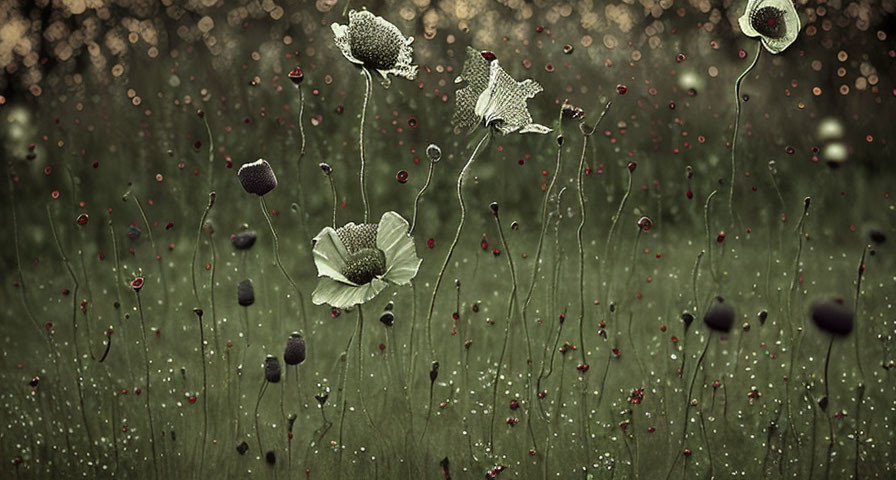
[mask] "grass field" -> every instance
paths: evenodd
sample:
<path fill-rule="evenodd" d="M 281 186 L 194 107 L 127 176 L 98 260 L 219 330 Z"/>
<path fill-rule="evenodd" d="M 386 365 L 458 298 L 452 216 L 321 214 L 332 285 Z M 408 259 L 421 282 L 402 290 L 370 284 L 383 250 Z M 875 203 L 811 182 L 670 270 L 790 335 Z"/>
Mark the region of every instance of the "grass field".
<path fill-rule="evenodd" d="M 892 478 L 894 469 L 894 240 L 896 220 L 892 136 L 895 95 L 891 3 L 796 5 L 802 25 L 794 44 L 774 56 L 737 27 L 747 1 L 728 7 L 667 2 L 373 2 L 365 6 L 411 37 L 416 78 L 368 76 L 338 50 L 330 24 L 348 24 L 344 2 L 192 2 L 184 6 L 65 1 L 43 6 L 6 0 L 0 16 L 0 144 L 7 167 L 2 209 L 4 226 L 0 384 L 0 478 Z M 346 309 L 311 302 L 319 278 L 311 243 L 328 227 L 377 222 L 388 211 L 407 219 L 420 265 L 410 284 L 389 284 L 371 300 Z M 516 82 L 531 78 L 545 90 L 522 104 L 551 133 L 499 133 L 507 121 L 456 129 L 451 122 L 468 45 L 495 58 Z M 246 193 L 236 172 L 261 157 L 271 165 L 279 185 L 263 196 Z M 839 301 L 852 327 L 844 336 L 819 329 L 811 314 L 824 301 Z M 300 365 L 285 365 L 284 351 L 293 331 L 306 341 L 307 357 Z M 250 279 L 255 301 L 241 306 L 237 285 Z M 258 238 L 249 248 L 236 248 L 233 236 L 252 230 Z M 728 333 L 708 328 L 706 314 L 732 322 Z M 297 65 L 305 77 L 296 85 L 288 76 Z M 429 144 L 441 148 L 437 163 L 426 154 Z M 498 107 L 512 105 L 511 99 L 495 94 Z M 733 317 L 718 313 L 719 304 L 733 307 Z"/>

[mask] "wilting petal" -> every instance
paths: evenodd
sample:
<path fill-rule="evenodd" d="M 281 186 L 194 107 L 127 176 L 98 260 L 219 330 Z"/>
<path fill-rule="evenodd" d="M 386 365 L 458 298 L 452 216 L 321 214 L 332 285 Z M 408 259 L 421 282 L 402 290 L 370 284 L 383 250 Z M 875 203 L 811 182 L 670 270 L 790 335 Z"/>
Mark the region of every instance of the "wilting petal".
<path fill-rule="evenodd" d="M 540 133 L 547 133 L 552 130 L 547 127 L 532 124 L 532 118 L 527 109 L 527 101 L 543 90 L 539 84 L 530 79 L 521 82 L 517 82 L 501 68 L 498 61 L 494 60 L 490 65 L 490 74 L 488 86 L 478 98 L 474 113 L 483 120 L 486 126 L 494 126 L 500 131 L 505 134 L 520 130 L 521 133 L 531 132 Z"/>
<path fill-rule="evenodd" d="M 454 83 L 466 82 L 467 85 L 456 92 L 456 105 L 452 123 L 457 130 L 465 130 L 474 127 L 479 123 L 480 119 L 474 111 L 478 100 L 483 91 L 488 87 L 490 71 L 488 61 L 483 57 L 482 53 L 468 46 L 466 50 L 466 58 L 462 72 L 456 79 Z"/>
<path fill-rule="evenodd" d="M 413 37 L 405 37 L 395 25 L 367 11 L 349 11 L 349 25 L 332 24 L 330 28 L 334 31 L 336 45 L 347 59 L 354 63 L 381 74 L 387 87 L 389 82 L 388 74 L 392 74 L 412 80 L 416 78 L 417 66 L 412 64 L 413 58 Z"/>

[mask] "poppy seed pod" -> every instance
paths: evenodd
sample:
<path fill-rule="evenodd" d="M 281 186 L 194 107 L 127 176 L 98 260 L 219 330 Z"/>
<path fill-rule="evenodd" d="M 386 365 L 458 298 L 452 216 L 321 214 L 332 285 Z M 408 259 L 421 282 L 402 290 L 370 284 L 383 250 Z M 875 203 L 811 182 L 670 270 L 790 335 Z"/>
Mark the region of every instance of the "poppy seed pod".
<path fill-rule="evenodd" d="M 810 308 L 811 317 L 816 326 L 825 331 L 831 334 L 842 335 L 848 335 L 852 331 L 854 323 L 854 313 L 844 304 L 842 299 L 832 299 L 828 300 L 814 302 Z"/>
<path fill-rule="evenodd" d="M 304 75 L 302 69 L 297 66 L 288 73 L 288 78 L 296 85 L 300 85 L 304 79 Z"/>
<path fill-rule="evenodd" d="M 735 318 L 735 313 L 733 307 L 726 303 L 722 297 L 717 297 L 717 303 L 711 307 L 704 316 L 704 323 L 710 328 L 722 332 L 729 332 L 733 325 Z"/>
<path fill-rule="evenodd" d="M 243 164 L 238 171 L 238 176 L 242 186 L 246 192 L 262 196 L 268 193 L 277 187 L 278 183 L 273 170 L 268 162 L 263 159 L 260 159 L 254 162 Z"/>
<path fill-rule="evenodd" d="M 298 365 L 304 362 L 306 357 L 306 343 L 304 338 L 297 332 L 293 332 L 287 341 L 284 353 L 284 362 L 288 365 Z"/>
<path fill-rule="evenodd" d="M 278 358 L 272 355 L 268 355 L 265 360 L 264 369 L 265 378 L 268 382 L 273 383 L 279 383 L 281 376 L 281 367 Z"/>
<path fill-rule="evenodd" d="M 382 323 L 386 326 L 390 327 L 394 325 L 394 315 L 392 311 L 387 310 L 383 312 L 379 319 L 381 323 Z"/>
<path fill-rule="evenodd" d="M 236 447 L 237 452 L 241 455 L 243 455 L 247 452 L 249 447 L 246 441 L 241 441 Z"/>
<path fill-rule="evenodd" d="M 254 293 L 254 289 L 251 280 L 247 279 L 242 281 L 238 285 L 238 289 L 237 293 L 239 305 L 246 307 L 253 305 L 255 300 Z"/>
<path fill-rule="evenodd" d="M 432 163 L 437 163 L 441 158 L 442 153 L 440 147 L 435 144 L 430 144 L 426 150 L 426 154 Z"/>
<path fill-rule="evenodd" d="M 256 231 L 252 230 L 247 230 L 231 235 L 231 241 L 233 246 L 238 250 L 247 250 L 251 248 L 255 243 L 257 239 L 257 235 Z"/>

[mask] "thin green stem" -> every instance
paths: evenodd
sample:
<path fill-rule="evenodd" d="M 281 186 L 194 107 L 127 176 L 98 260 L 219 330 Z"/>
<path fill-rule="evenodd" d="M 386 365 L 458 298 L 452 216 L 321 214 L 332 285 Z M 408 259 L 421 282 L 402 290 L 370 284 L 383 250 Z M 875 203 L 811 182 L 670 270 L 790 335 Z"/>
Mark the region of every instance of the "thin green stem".
<path fill-rule="evenodd" d="M 153 456 L 154 478 L 158 480 L 159 478 L 158 461 L 155 443 L 155 434 L 156 434 L 150 401 L 151 388 L 149 358 L 146 333 L 145 319 L 140 294 L 135 288 L 135 294 L 141 325 L 142 344 L 144 356 L 146 389 L 143 393 L 150 431 L 149 438 Z"/>
<path fill-rule="evenodd" d="M 466 207 L 463 195 L 463 184 L 466 174 L 473 164 L 477 154 L 481 148 L 491 136 L 491 130 L 488 130 L 478 143 L 468 160 L 460 172 L 458 178 L 456 191 L 460 209 L 460 218 L 453 241 L 450 246 L 437 277 L 433 291 L 427 316 L 427 332 L 428 344 L 433 360 L 435 359 L 435 353 L 432 338 L 432 319 L 434 311 L 436 299 L 441 282 L 459 240 L 464 223 L 466 214 Z"/>
<path fill-rule="evenodd" d="M 283 265 L 280 255 L 279 239 L 271 219 L 270 214 L 266 206 L 264 196 L 259 196 L 261 208 L 272 233 L 273 243 L 273 249 L 277 266 L 285 277 L 292 288 L 297 294 L 299 299 L 302 316 L 303 327 L 305 332 L 309 332 L 307 321 L 307 317 L 305 314 L 304 297 L 301 291 L 296 284 Z"/>
<path fill-rule="evenodd" d="M 414 206 L 411 225 L 409 231 L 409 235 L 413 234 L 416 224 L 419 203 L 424 193 L 428 188 L 430 184 L 432 178 L 434 167 L 436 162 L 430 161 L 427 177 L 425 183 L 415 197 Z"/>
<path fill-rule="evenodd" d="M 762 48 L 761 43 L 756 41 L 756 54 L 751 64 L 740 75 L 736 80 L 734 89 L 736 104 L 736 113 L 734 131 L 731 144 L 731 171 L 728 203 L 730 220 L 733 227 L 735 218 L 733 206 L 733 198 L 736 173 L 736 149 L 739 126 L 741 114 L 741 102 L 740 87 L 743 80 L 755 66 L 757 64 Z"/>
<path fill-rule="evenodd" d="M 372 81 L 371 76 L 366 68 L 362 68 L 361 70 L 365 78 L 365 93 L 362 108 L 360 123 L 359 143 L 360 157 L 360 182 L 361 194 L 364 211 L 363 222 L 367 224 L 369 215 L 369 206 L 366 189 L 366 182 L 365 169 L 366 165 L 364 153 L 364 126 L 367 107 L 371 91 L 371 85 Z"/>

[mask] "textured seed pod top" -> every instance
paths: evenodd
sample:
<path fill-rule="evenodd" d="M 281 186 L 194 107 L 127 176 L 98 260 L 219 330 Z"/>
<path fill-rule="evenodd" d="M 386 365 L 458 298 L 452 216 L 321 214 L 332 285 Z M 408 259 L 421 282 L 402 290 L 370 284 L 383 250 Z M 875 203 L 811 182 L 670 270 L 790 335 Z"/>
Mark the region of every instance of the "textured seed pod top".
<path fill-rule="evenodd" d="M 247 230 L 231 235 L 231 241 L 234 247 L 239 250 L 247 250 L 251 248 L 255 243 L 257 239 L 257 235 L 256 231 L 252 230 Z"/>
<path fill-rule="evenodd" d="M 811 317 L 816 326 L 825 331 L 831 334 L 840 335 L 848 335 L 852 331 L 854 324 L 854 315 L 850 308 L 845 305 L 842 299 L 830 299 L 832 300 L 818 301 L 813 303 L 810 308 Z"/>
<path fill-rule="evenodd" d="M 721 297 L 717 297 L 717 302 L 707 312 L 704 317 L 704 321 L 708 327 L 714 330 L 722 332 L 729 332 L 734 324 L 735 316 L 735 312 L 732 306 L 725 302 Z"/>
<path fill-rule="evenodd" d="M 413 37 L 405 37 L 395 25 L 368 11 L 360 11 L 350 10 L 349 15 L 349 25 L 342 25 L 335 23 L 331 25 L 336 45 L 346 59 L 365 68 L 378 72 L 387 83 L 389 73 L 413 80 L 417 75 L 417 66 L 412 64 L 413 48 L 412 50 Z"/>
<path fill-rule="evenodd" d="M 272 355 L 268 355 L 265 360 L 264 368 L 265 380 L 271 383 L 276 383 L 280 381 L 282 371 L 278 358 Z"/>
<path fill-rule="evenodd" d="M 430 144 L 426 150 L 426 154 L 428 158 L 429 158 L 431 162 L 436 163 L 441 159 L 442 152 L 439 146 L 435 144 Z"/>
<path fill-rule="evenodd" d="M 298 365 L 304 362 L 306 357 L 306 344 L 305 339 L 297 332 L 293 332 L 287 341 L 284 353 L 284 363 L 287 365 Z"/>
<path fill-rule="evenodd" d="M 303 70 L 297 66 L 288 73 L 288 78 L 296 85 L 301 84 L 304 78 Z"/>
<path fill-rule="evenodd" d="M 237 293 L 239 305 L 246 307 L 253 305 L 255 300 L 253 284 L 252 284 L 251 280 L 248 279 L 241 281 L 238 285 Z"/>
<path fill-rule="evenodd" d="M 278 182 L 273 170 L 268 162 L 263 159 L 260 159 L 254 162 L 243 164 L 239 169 L 237 174 L 244 190 L 252 194 L 262 196 L 268 193 L 278 186 Z"/>

